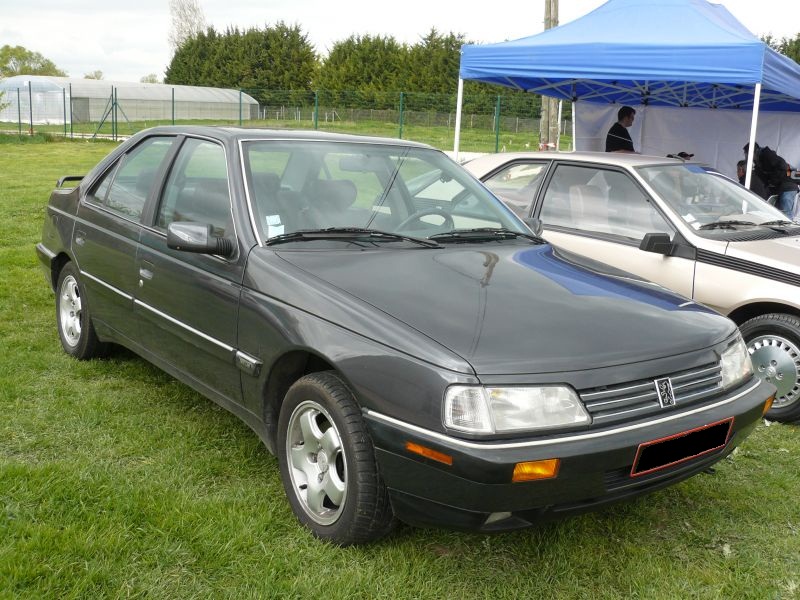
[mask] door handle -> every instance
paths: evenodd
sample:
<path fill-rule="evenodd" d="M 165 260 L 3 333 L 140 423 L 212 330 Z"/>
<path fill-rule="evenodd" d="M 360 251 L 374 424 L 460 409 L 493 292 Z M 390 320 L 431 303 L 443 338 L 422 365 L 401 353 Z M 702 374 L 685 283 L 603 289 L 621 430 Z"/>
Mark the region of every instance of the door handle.
<path fill-rule="evenodd" d="M 152 280 L 154 275 L 153 270 L 153 265 L 147 261 L 142 261 L 141 265 L 139 269 L 139 274 L 140 280 L 139 282 L 140 288 L 143 284 L 143 280 Z"/>

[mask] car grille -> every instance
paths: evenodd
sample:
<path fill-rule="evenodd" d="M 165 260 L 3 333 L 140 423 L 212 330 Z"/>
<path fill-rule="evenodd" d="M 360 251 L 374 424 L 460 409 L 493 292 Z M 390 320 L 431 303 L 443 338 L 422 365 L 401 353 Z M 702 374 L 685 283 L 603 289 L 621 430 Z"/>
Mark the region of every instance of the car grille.
<path fill-rule="evenodd" d="M 603 425 L 636 419 L 666 411 L 660 405 L 653 378 L 629 382 L 621 384 L 580 390 L 579 394 L 593 420 L 594 425 Z M 716 395 L 721 391 L 721 365 L 717 362 L 696 368 L 665 375 L 671 379 L 676 404 L 665 409 L 678 409 Z"/>

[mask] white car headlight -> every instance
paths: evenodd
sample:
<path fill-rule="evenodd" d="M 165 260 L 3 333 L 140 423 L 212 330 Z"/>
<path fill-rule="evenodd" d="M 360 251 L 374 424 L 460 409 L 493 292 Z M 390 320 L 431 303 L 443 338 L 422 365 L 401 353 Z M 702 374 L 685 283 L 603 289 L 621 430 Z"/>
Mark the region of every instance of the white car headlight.
<path fill-rule="evenodd" d="M 720 361 L 721 367 L 721 375 L 722 379 L 721 384 L 723 388 L 728 388 L 740 383 L 753 375 L 753 370 L 751 360 L 745 344 L 740 336 L 735 343 L 730 346 L 722 353 Z"/>
<path fill-rule="evenodd" d="M 471 433 L 483 434 L 531 431 L 577 425 L 588 424 L 591 419 L 577 395 L 572 389 L 566 386 L 508 387 L 456 386 L 448 388 L 445 396 L 444 411 L 444 425 L 451 429 Z"/>

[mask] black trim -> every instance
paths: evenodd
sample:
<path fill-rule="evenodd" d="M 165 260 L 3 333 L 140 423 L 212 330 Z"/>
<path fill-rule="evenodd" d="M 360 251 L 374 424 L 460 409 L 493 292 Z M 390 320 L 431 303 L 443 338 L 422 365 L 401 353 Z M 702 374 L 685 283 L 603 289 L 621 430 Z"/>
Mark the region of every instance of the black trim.
<path fill-rule="evenodd" d="M 785 283 L 796 286 L 800 286 L 800 274 L 795 273 L 724 255 L 698 248 L 696 260 L 700 262 L 729 269 Z"/>

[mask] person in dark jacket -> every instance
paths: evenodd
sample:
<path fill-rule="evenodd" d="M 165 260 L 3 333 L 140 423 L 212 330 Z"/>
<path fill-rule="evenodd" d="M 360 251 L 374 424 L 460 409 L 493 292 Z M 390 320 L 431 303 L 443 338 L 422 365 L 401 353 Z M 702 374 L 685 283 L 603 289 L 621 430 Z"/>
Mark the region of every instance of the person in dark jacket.
<path fill-rule="evenodd" d="M 624 106 L 618 110 L 618 120 L 609 130 L 607 134 L 605 152 L 620 152 L 635 153 L 633 142 L 627 129 L 633 125 L 636 111 L 631 106 Z"/>
<path fill-rule="evenodd" d="M 766 185 L 770 193 L 779 196 L 776 207 L 788 216 L 792 217 L 792 212 L 798 189 L 797 183 L 791 179 L 787 162 L 773 150 L 767 146 L 762 147 L 755 143 L 753 157 L 754 175 L 758 175 Z M 746 157 L 749 149 L 749 143 L 743 147 Z"/>
<path fill-rule="evenodd" d="M 749 189 L 766 200 L 771 196 L 770 192 L 759 176 L 754 171 L 751 175 L 750 187 Z M 740 184 L 744 186 L 746 179 L 746 160 L 740 160 L 737 164 L 737 177 Z"/>

